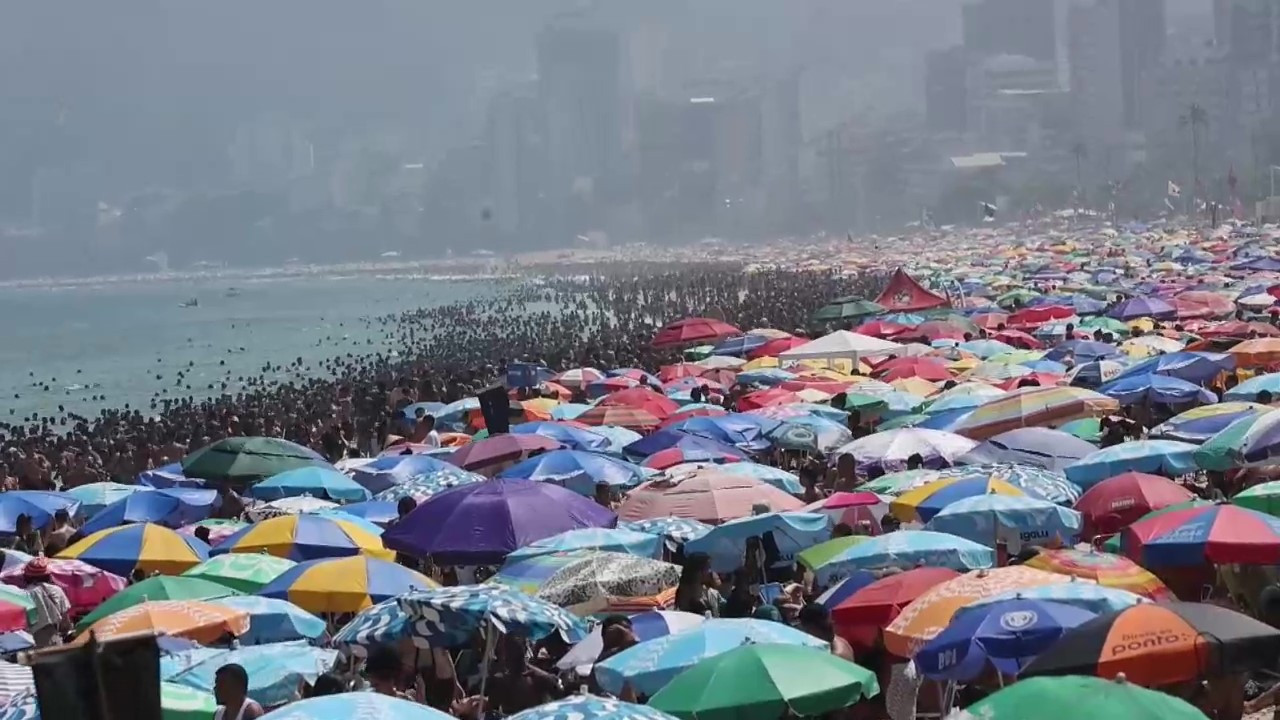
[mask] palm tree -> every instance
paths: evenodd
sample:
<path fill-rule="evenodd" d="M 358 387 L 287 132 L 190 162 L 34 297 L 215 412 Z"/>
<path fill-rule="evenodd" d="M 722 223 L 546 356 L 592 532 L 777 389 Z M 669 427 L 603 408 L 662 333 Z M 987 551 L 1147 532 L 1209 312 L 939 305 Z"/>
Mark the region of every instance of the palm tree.
<path fill-rule="evenodd" d="M 1075 159 L 1076 169 L 1076 187 L 1078 204 L 1084 204 L 1084 188 L 1082 180 L 1082 161 L 1088 157 L 1088 150 L 1086 145 L 1081 141 L 1076 141 L 1072 146 L 1071 151 Z"/>
<path fill-rule="evenodd" d="M 1190 195 L 1193 211 L 1194 207 L 1195 195 L 1199 188 L 1199 130 L 1208 125 L 1208 114 L 1204 107 L 1196 103 L 1192 103 L 1188 108 L 1187 112 L 1178 119 L 1181 127 L 1189 127 L 1191 132 L 1192 151 L 1193 186 Z"/>

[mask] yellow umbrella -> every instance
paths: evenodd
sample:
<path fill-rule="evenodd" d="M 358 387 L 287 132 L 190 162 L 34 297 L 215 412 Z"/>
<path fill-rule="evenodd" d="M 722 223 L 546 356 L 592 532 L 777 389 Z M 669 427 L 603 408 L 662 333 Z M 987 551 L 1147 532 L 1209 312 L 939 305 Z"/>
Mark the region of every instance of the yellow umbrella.
<path fill-rule="evenodd" d="M 899 391 L 924 397 L 929 397 L 938 393 L 939 389 L 937 385 L 931 382 L 918 377 L 911 377 L 894 380 L 889 383 Z"/>
<path fill-rule="evenodd" d="M 748 362 L 742 366 L 741 370 L 751 370 L 773 368 L 777 368 L 780 364 L 777 357 L 769 356 L 764 356 Z"/>

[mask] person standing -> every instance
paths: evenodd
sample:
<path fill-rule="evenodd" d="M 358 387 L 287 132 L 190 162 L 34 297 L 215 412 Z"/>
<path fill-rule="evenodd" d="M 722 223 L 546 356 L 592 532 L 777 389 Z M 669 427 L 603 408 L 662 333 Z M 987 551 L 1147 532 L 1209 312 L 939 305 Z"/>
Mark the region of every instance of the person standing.
<path fill-rule="evenodd" d="M 69 617 L 70 603 L 64 591 L 52 582 L 47 558 L 37 557 L 27 563 L 23 570 L 23 574 L 27 592 L 35 607 L 35 619 L 32 623 L 32 633 L 36 648 L 44 648 L 60 644 L 62 634 L 70 631 L 72 627 Z"/>
<path fill-rule="evenodd" d="M 246 670 L 239 664 L 230 663 L 220 667 L 215 673 L 214 686 L 214 695 L 218 706 L 213 716 L 213 720 L 256 720 L 264 715 L 263 708 L 255 701 L 249 699 L 247 695 L 249 681 Z"/>

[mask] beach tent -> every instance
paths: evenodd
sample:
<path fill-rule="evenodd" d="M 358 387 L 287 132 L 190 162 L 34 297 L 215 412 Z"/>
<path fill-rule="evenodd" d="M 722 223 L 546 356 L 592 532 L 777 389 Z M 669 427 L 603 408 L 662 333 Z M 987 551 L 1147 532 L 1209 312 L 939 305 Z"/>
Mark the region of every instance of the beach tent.
<path fill-rule="evenodd" d="M 932 292 L 922 286 L 899 267 L 894 272 L 885 290 L 874 301 L 891 312 L 907 312 L 947 306 L 951 305 L 947 299 Z"/>
<path fill-rule="evenodd" d="M 886 355 L 894 353 L 902 353 L 904 349 L 902 345 L 885 340 L 844 330 L 839 330 L 832 333 L 782 353 L 778 357 L 783 361 L 793 361 L 809 359 L 834 359 L 845 358 L 855 360 L 865 357 Z"/>

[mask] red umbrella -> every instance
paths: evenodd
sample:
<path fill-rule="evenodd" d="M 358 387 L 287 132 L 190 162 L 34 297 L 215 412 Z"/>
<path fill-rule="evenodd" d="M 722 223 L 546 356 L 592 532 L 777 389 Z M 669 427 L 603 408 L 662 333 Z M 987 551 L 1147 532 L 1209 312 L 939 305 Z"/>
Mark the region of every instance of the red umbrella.
<path fill-rule="evenodd" d="M 1183 320 L 1202 319 L 1212 317 L 1216 314 L 1212 309 L 1207 306 L 1191 300 L 1186 299 L 1179 297 L 1175 297 L 1172 301 L 1178 319 Z"/>
<path fill-rule="evenodd" d="M 647 410 L 623 406 L 610 406 L 602 404 L 587 411 L 575 419 L 589 426 L 613 426 L 626 428 L 638 432 L 644 433 L 654 431 L 659 425 L 661 420 Z"/>
<path fill-rule="evenodd" d="M 693 363 L 679 363 L 675 364 L 662 366 L 657 373 L 657 377 L 664 383 L 684 377 L 698 377 L 708 369 L 704 367 Z"/>
<path fill-rule="evenodd" d="M 953 378 L 951 371 L 939 360 L 927 357 L 908 357 L 893 359 L 879 365 L 875 368 L 875 377 L 888 383 L 893 380 L 915 377 L 931 381 L 945 381 Z"/>
<path fill-rule="evenodd" d="M 874 321 L 865 323 L 854 330 L 855 333 L 882 338 L 892 337 L 910 329 L 910 326 L 884 321 Z"/>
<path fill-rule="evenodd" d="M 1005 313 L 997 312 L 980 313 L 973 316 L 971 320 L 977 327 L 988 330 L 997 330 L 1001 324 L 1007 324 L 1009 316 Z"/>
<path fill-rule="evenodd" d="M 611 394 L 600 401 L 599 406 L 629 407 L 646 411 L 661 421 L 679 409 L 679 405 L 669 398 L 647 387 L 637 387 Z M 580 422 L 589 422 L 579 417 Z"/>
<path fill-rule="evenodd" d="M 808 338 L 790 336 L 771 340 L 747 353 L 747 358 L 754 359 L 761 357 L 771 357 L 776 356 L 788 350 L 810 342 Z"/>
<path fill-rule="evenodd" d="M 930 567 L 921 567 L 883 578 L 859 590 L 836 606 L 831 613 L 838 634 L 851 642 L 866 648 L 873 647 L 878 633 L 897 618 L 904 608 L 925 592 L 942 583 L 960 576 L 958 572 L 946 568 Z"/>
<path fill-rule="evenodd" d="M 1009 316 L 1007 320 L 1007 325 L 1017 328 L 1033 328 L 1054 320 L 1069 318 L 1076 314 L 1074 309 L 1066 306 L 1052 305 L 1023 308 Z"/>
<path fill-rule="evenodd" d="M 482 474 L 494 474 L 509 465 L 524 459 L 534 452 L 561 449 L 565 447 L 560 443 L 545 436 L 534 434 L 503 434 L 486 438 L 465 445 L 445 458 L 449 462 L 461 468 Z"/>
<path fill-rule="evenodd" d="M 652 342 L 653 347 L 674 347 L 708 342 L 726 337 L 744 334 L 739 329 L 725 322 L 708 318 L 693 317 L 670 323 L 657 332 Z"/>
<path fill-rule="evenodd" d="M 1193 303 L 1208 308 L 1213 316 L 1229 316 L 1235 311 L 1235 306 L 1232 300 L 1218 293 L 1209 291 L 1185 291 L 1175 297 L 1175 308 L 1181 302 Z"/>
<path fill-rule="evenodd" d="M 1017 330 L 1005 330 L 995 334 L 994 339 L 1020 349 L 1031 350 L 1040 349 L 1044 346 L 1039 340 L 1024 332 Z"/>
<path fill-rule="evenodd" d="M 1107 479 L 1090 488 L 1076 501 L 1075 509 L 1083 515 L 1083 538 L 1090 539 L 1099 535 L 1109 535 L 1119 532 L 1150 512 L 1194 499 L 1194 494 L 1182 486 L 1164 477 L 1135 472 L 1128 472 Z"/>
<path fill-rule="evenodd" d="M 592 397 L 600 397 L 622 391 L 641 386 L 642 382 L 629 377 L 619 376 L 621 377 L 611 377 L 591 383 L 587 389 L 588 395 Z"/>
<path fill-rule="evenodd" d="M 705 388 L 716 393 L 722 394 L 726 392 L 725 386 L 720 383 L 710 379 L 699 377 L 686 377 L 664 383 L 662 388 L 664 392 L 687 390 L 691 390 L 694 388 Z"/>
<path fill-rule="evenodd" d="M 744 411 L 779 405 L 791 404 L 803 402 L 801 398 L 794 393 L 780 388 L 771 388 L 743 395 L 737 402 L 738 411 Z"/>
<path fill-rule="evenodd" d="M 643 467 L 659 470 L 665 470 L 674 466 L 692 462 L 734 463 L 746 460 L 742 455 L 725 452 L 712 452 L 700 449 L 688 449 L 677 447 L 671 447 L 652 454 L 641 463 Z"/>
<path fill-rule="evenodd" d="M 685 411 L 672 415 L 661 423 L 660 428 L 665 428 L 671 425 L 696 417 L 713 417 L 727 415 L 728 411 L 719 408 L 709 407 L 700 407 L 695 409 Z"/>
<path fill-rule="evenodd" d="M 947 340 L 964 341 L 966 332 L 964 329 L 944 321 L 927 321 L 910 330 L 904 331 L 894 337 L 898 340 L 913 339 L 922 339 L 932 342 L 940 340 Z"/>

